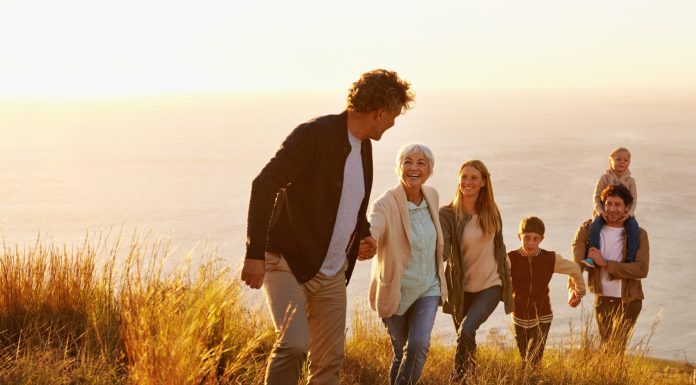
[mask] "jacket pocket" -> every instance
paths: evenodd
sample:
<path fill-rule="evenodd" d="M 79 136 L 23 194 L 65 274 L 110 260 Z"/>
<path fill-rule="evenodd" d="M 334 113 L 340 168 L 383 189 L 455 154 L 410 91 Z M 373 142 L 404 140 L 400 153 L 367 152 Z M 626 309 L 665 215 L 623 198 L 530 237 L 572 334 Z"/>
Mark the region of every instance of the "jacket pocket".
<path fill-rule="evenodd" d="M 392 266 L 392 268 L 386 269 L 382 268 L 379 272 L 379 277 L 378 282 L 380 287 L 387 286 L 391 285 L 394 279 L 395 270 Z"/>
<path fill-rule="evenodd" d="M 397 286 L 390 282 L 385 282 L 379 279 L 378 282 L 379 287 L 377 289 L 377 312 L 380 317 L 385 318 L 392 316 L 397 309 L 400 299 L 400 290 L 397 291 Z"/>

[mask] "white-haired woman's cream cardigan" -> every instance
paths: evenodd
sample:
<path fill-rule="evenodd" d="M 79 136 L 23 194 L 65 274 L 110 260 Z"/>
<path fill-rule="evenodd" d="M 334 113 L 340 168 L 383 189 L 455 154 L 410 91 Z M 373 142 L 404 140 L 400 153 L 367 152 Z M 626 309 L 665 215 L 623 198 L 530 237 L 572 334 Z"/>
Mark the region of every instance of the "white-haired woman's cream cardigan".
<path fill-rule="evenodd" d="M 403 186 L 400 184 L 387 191 L 373 204 L 369 218 L 371 236 L 377 240 L 377 256 L 373 259 L 369 295 L 371 308 L 376 311 L 381 318 L 391 317 L 396 311 L 399 305 L 401 297 L 401 278 L 406 268 L 411 251 L 409 214 L 407 197 Z M 439 218 L 439 195 L 433 187 L 422 185 L 421 190 L 422 194 L 428 205 L 431 217 L 437 233 L 435 258 L 437 265 L 437 273 L 440 280 L 441 294 L 441 304 L 447 300 L 447 286 L 444 273 L 443 260 L 443 236 Z"/>

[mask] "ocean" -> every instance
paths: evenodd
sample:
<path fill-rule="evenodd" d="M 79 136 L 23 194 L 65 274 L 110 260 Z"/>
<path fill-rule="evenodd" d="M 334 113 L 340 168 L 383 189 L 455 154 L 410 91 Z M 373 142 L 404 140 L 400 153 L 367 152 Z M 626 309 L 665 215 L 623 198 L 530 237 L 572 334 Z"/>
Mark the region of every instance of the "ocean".
<path fill-rule="evenodd" d="M 0 101 L 0 232 L 6 245 L 34 243 L 39 235 L 44 242 L 62 243 L 82 242 L 86 233 L 147 231 L 171 241 L 181 256 L 194 247 L 215 246 L 227 265 L 238 271 L 244 254 L 246 216 L 251 182 L 288 133 L 297 125 L 313 117 L 343 111 L 344 91 L 319 93 L 235 94 L 170 96 L 125 99 Z M 374 183 L 371 200 L 398 182 L 394 171 L 396 151 L 404 143 L 421 142 L 433 149 L 437 165 L 428 183 L 440 191 L 441 205 L 449 202 L 455 193 L 458 166 L 466 159 L 481 158 L 491 171 L 496 200 L 504 221 L 504 237 L 508 249 L 518 248 L 517 225 L 522 217 L 533 214 L 545 220 L 547 233 L 541 246 L 571 259 L 571 243 L 577 227 L 592 214 L 592 196 L 596 179 L 606 170 L 608 153 L 616 146 L 628 147 L 633 155 L 630 169 L 638 184 L 637 220 L 650 236 L 650 273 L 643 283 L 646 296 L 633 341 L 650 336 L 650 355 L 663 358 L 696 361 L 696 309 L 689 295 L 696 292 L 696 265 L 687 257 L 696 246 L 696 163 L 693 155 L 696 150 L 696 90 L 554 90 L 496 91 L 419 91 L 414 109 L 401 116 L 379 142 L 374 142 Z M 588 295 L 578 310 L 566 306 L 565 276 L 555 276 L 551 285 L 554 320 L 549 343 L 568 335 L 571 326 L 578 332 L 582 317 L 591 315 L 593 295 Z M 348 288 L 350 309 L 366 302 L 370 262 L 359 263 Z M 499 307 L 479 331 L 479 341 L 490 335 L 510 336 L 510 319 Z M 439 313 L 433 334 L 446 344 L 456 341 L 450 317 Z M 250 301 L 263 302 L 260 291 L 253 291 Z"/>

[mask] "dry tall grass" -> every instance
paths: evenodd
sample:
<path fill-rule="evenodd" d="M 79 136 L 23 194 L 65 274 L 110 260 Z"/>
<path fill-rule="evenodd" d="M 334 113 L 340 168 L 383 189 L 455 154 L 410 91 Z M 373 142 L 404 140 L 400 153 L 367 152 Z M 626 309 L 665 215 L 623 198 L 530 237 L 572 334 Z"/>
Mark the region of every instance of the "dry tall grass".
<path fill-rule="evenodd" d="M 239 280 L 215 255 L 204 251 L 175 260 L 166 242 L 151 240 L 148 235 L 135 234 L 127 245 L 121 245 L 121 237 L 111 242 L 99 237 L 89 237 L 80 245 L 59 247 L 39 241 L 28 247 L 3 247 L 0 263 L 0 384 L 150 384 L 154 385 L 201 384 L 262 384 L 265 365 L 275 335 L 263 308 L 248 308 Z M 678 384 L 691 383 L 685 367 L 649 359 L 646 355 L 647 341 L 625 358 L 597 351 L 590 320 L 586 320 L 580 333 L 546 351 L 542 370 L 532 373 L 522 370 L 520 360 L 510 344 L 496 340 L 481 346 L 476 376 L 468 379 L 468 384 L 527 384 L 541 382 L 552 384 Z M 386 384 L 391 351 L 384 327 L 362 307 L 356 311 L 346 347 L 346 361 L 341 376 L 341 384 Z M 440 342 L 434 341 L 422 379 L 422 384 L 449 384 L 454 349 Z M 206 261 L 195 269 L 189 261 L 195 258 Z"/>
<path fill-rule="evenodd" d="M 602 350 L 599 345 L 599 337 L 593 328 L 592 314 L 584 316 L 580 332 L 571 330 L 571 336 L 547 347 L 540 370 L 532 371 L 525 368 L 513 343 L 498 334 L 491 334 L 479 347 L 477 354 L 478 365 L 474 374 L 465 379 L 467 385 L 514 384 L 605 385 L 635 384 L 642 385 L 692 384 L 690 374 L 695 369 L 688 363 L 679 364 L 652 359 L 647 356 L 649 335 L 638 339 L 625 356 Z M 356 310 L 353 319 L 354 331 L 347 345 L 347 358 L 342 375 L 342 384 L 388 384 L 388 370 L 391 358 L 390 346 L 384 326 L 374 320 L 373 316 L 362 308 Z M 433 341 L 420 385 L 440 385 L 449 384 L 454 362 L 454 348 L 440 341 Z"/>

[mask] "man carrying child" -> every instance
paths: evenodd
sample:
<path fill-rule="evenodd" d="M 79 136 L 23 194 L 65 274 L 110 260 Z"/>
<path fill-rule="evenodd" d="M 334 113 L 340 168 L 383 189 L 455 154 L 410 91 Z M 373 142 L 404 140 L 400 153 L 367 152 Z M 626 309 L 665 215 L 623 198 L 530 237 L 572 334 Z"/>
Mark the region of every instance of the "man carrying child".
<path fill-rule="evenodd" d="M 633 200 L 631 192 L 625 185 L 615 184 L 603 189 L 600 195 L 606 218 L 606 224 L 601 231 L 599 248 L 588 246 L 591 220 L 584 222 L 577 231 L 573 243 L 574 260 L 580 265 L 585 258 L 592 258 L 597 268 L 588 268 L 588 284 L 590 291 L 595 294 L 595 313 L 602 345 L 622 354 L 642 307 L 644 296 L 640 279 L 647 277 L 649 265 L 649 246 L 647 232 L 640 227 L 635 259 L 631 260 L 627 254 L 627 235 L 623 225 Z"/>

